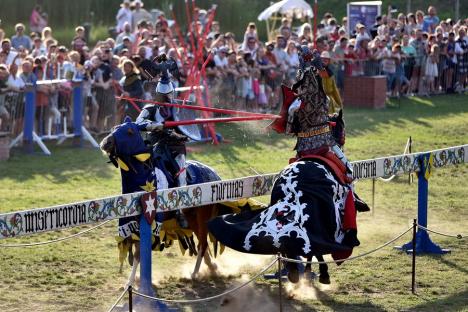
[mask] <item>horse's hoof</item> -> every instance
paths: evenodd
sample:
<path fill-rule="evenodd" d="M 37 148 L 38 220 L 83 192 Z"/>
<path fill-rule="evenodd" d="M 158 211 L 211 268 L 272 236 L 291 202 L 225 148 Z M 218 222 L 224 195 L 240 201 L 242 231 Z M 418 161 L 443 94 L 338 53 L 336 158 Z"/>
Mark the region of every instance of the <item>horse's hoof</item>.
<path fill-rule="evenodd" d="M 198 278 L 198 274 L 196 273 L 192 273 L 191 276 L 192 281 L 193 280 L 197 280 Z"/>
<path fill-rule="evenodd" d="M 216 272 L 218 270 L 218 266 L 214 263 L 212 263 L 209 267 L 210 271 L 212 272 Z"/>
<path fill-rule="evenodd" d="M 319 282 L 322 284 L 327 284 L 327 285 L 331 283 L 330 278 L 330 277 L 327 273 L 326 275 L 324 274 L 320 274 L 319 277 Z"/>
<path fill-rule="evenodd" d="M 297 283 L 299 282 L 299 278 L 300 276 L 299 271 L 297 267 L 297 264 L 293 263 L 288 263 L 286 266 L 286 267 L 288 271 L 287 277 L 288 275 L 288 280 L 292 283 Z"/>

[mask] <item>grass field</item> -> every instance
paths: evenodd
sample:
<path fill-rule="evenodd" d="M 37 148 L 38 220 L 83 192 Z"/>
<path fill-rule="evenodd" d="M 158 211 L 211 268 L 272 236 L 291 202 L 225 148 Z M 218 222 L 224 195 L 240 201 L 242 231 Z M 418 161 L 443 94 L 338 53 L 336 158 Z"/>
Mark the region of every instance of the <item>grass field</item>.
<path fill-rule="evenodd" d="M 359 260 L 329 267 L 333 282 L 328 288 L 314 283 L 295 288 L 288 284 L 283 300 L 285 311 L 457 311 L 468 310 L 468 249 L 467 239 L 459 240 L 430 235 L 432 239 L 443 247 L 453 249 L 450 254 L 442 256 L 417 256 L 417 295 L 411 295 L 411 257 L 388 248 Z M 0 311 L 106 311 L 120 293 L 128 275 L 129 266 L 122 275 L 118 273 L 118 253 L 115 245 L 116 221 L 80 238 L 57 244 L 25 249 L 0 249 Z M 346 155 L 352 160 L 356 160 L 402 153 L 408 136 L 413 138 L 413 151 L 422 151 L 468 143 L 468 96 L 459 95 L 391 101 L 385 110 L 346 109 L 345 115 L 347 126 Z M 15 149 L 9 161 L 0 163 L 0 213 L 94 198 L 119 193 L 120 183 L 118 171 L 110 165 L 100 151 L 85 148 L 55 147 L 50 143 L 53 156 L 25 155 Z M 292 148 L 294 143 L 292 139 L 262 131 L 263 124 L 248 123 L 218 127 L 223 136 L 233 142 L 219 146 L 199 145 L 193 146 L 189 157 L 211 165 L 225 178 L 280 171 L 293 154 Z M 228 251 L 216 260 L 221 271 L 218 277 L 204 277 L 198 281 L 192 281 L 188 278 L 195 259 L 180 255 L 177 247 L 155 255 L 153 271 L 158 287 L 158 295 L 167 298 L 185 298 L 204 297 L 219 293 L 259 271 L 272 258 L 263 256 L 254 256 Z M 400 176 L 390 183 L 376 182 L 375 211 L 358 216 L 360 245 L 353 254 L 360 254 L 389 240 L 409 227 L 416 214 L 417 204 L 417 183 L 408 184 L 408 176 Z M 466 198 L 468 187 L 468 164 L 440 169 L 434 172 L 429 183 L 429 227 L 451 233 L 468 233 Z M 228 305 L 220 308 L 220 300 L 203 304 L 179 306 L 186 311 L 277 311 L 278 297 L 278 282 L 260 279 L 233 297 Z M 42 241 L 78 232 L 82 227 L 71 230 L 0 242 L 8 243 Z M 357 182 L 357 191 L 367 202 L 371 202 L 371 181 Z M 408 235 L 394 243 L 398 245 L 410 240 Z"/>

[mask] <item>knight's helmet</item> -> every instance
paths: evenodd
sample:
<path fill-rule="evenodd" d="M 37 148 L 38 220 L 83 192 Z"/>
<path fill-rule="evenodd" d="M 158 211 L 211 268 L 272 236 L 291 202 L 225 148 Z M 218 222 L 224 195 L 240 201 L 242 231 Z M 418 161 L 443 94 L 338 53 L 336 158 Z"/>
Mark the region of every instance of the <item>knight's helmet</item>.
<path fill-rule="evenodd" d="M 166 95 L 168 97 L 172 100 L 174 96 L 175 91 L 173 82 L 171 81 L 170 74 L 177 79 L 179 78 L 179 72 L 177 64 L 175 60 L 171 58 L 168 59 L 165 54 L 162 54 L 153 59 L 153 68 L 156 74 L 160 74 L 160 78 L 156 87 L 156 92 L 162 94 Z"/>

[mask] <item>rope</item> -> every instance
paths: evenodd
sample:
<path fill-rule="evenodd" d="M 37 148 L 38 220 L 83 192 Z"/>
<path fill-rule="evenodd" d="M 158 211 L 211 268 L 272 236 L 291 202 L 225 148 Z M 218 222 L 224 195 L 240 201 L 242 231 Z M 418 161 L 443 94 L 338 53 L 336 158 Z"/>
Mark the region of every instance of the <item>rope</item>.
<path fill-rule="evenodd" d="M 379 177 L 378 179 L 384 182 L 389 182 L 393 180 L 396 176 L 396 174 L 393 175 L 388 178 Z M 408 138 L 407 141 L 405 148 L 403 152 L 403 155 L 406 155 L 408 153 L 410 142 L 410 138 Z"/>
<path fill-rule="evenodd" d="M 277 256 L 272 262 L 253 277 L 249 280 L 234 288 L 230 290 L 224 292 L 220 294 L 204 298 L 196 299 L 187 299 L 175 300 L 158 298 L 150 296 L 140 293 L 136 291 L 133 291 L 133 294 L 149 299 L 156 301 L 166 302 L 171 303 L 198 303 L 213 300 L 234 292 L 246 286 L 263 274 L 269 269 L 279 260 Z"/>
<path fill-rule="evenodd" d="M 128 285 L 120 295 L 113 305 L 111 307 L 108 311 L 107 309 L 108 312 L 114 311 L 113 310 L 122 299 L 124 297 L 128 290 L 128 288 L 129 290 Z"/>
<path fill-rule="evenodd" d="M 429 229 L 423 226 L 418 224 L 418 228 L 419 228 L 423 230 L 437 234 L 443 236 L 454 238 L 461 239 L 467 236 L 468 235 L 456 234 L 456 235 L 444 233 Z"/>
<path fill-rule="evenodd" d="M 305 261 L 283 257 L 281 255 L 280 260 L 282 260 L 288 262 L 296 263 L 309 264 L 324 264 L 337 263 L 341 263 L 345 261 L 349 261 L 364 257 L 381 249 L 389 245 L 394 242 L 413 229 L 413 226 L 412 226 L 391 240 L 381 245 L 376 248 L 362 254 L 350 257 L 346 259 L 340 260 L 319 261 L 315 262 L 311 261 Z"/>
<path fill-rule="evenodd" d="M 32 247 L 42 245 L 50 244 L 59 242 L 71 239 L 72 238 L 85 234 L 100 227 L 109 222 L 113 220 L 107 220 L 95 226 L 72 235 L 60 238 L 47 241 L 31 243 L 19 244 L 0 244 L 0 248 L 7 248 L 28 247 Z"/>

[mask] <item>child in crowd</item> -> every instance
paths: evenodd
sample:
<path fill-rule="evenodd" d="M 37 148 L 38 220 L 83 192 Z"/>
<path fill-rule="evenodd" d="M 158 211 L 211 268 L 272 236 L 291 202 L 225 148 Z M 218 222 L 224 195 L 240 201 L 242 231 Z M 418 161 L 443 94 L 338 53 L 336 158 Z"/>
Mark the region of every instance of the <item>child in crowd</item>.
<path fill-rule="evenodd" d="M 431 46 L 431 50 L 429 56 L 427 57 L 425 71 L 424 79 L 426 84 L 427 95 L 433 94 L 438 90 L 435 90 L 435 80 L 438 76 L 438 64 L 437 66 L 439 59 L 439 48 L 437 44 L 435 44 Z"/>

